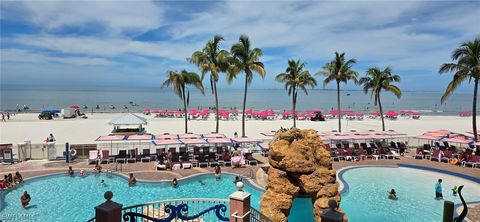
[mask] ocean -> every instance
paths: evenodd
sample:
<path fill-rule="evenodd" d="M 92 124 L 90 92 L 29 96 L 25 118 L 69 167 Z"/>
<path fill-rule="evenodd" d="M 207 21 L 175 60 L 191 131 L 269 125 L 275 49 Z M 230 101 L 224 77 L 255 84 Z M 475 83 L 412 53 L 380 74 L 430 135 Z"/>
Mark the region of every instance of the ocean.
<path fill-rule="evenodd" d="M 60 109 L 74 104 L 83 108 L 84 105 L 88 107 L 85 111 L 104 112 L 139 111 L 144 108 L 159 109 L 177 109 L 182 108 L 183 104 L 179 97 L 175 96 L 170 88 L 163 89 L 157 88 L 131 88 L 109 87 L 67 87 L 2 85 L 0 89 L 0 110 L 13 110 L 27 106 L 33 111 L 38 111 L 48 109 Z M 458 115 L 458 111 L 471 110 L 472 102 L 472 94 L 458 93 L 453 95 L 443 104 L 439 103 L 443 92 L 430 92 L 406 91 L 399 100 L 392 94 L 388 92 L 381 93 L 384 110 L 416 110 L 425 115 Z M 283 89 L 249 89 L 247 97 L 247 107 L 257 110 L 262 109 L 270 109 L 282 111 L 291 109 L 291 99 Z M 332 108 L 336 109 L 336 90 L 321 90 L 309 90 L 309 94 L 299 93 L 297 109 L 301 110 L 314 109 L 321 109 L 326 112 Z M 341 94 L 342 109 L 349 109 L 359 112 L 368 113 L 375 110 L 370 94 L 366 94 L 362 91 L 344 90 Z M 226 109 L 233 107 L 242 109 L 243 89 L 236 89 L 224 88 L 219 90 L 219 99 L 220 107 Z M 207 108 L 214 105 L 214 100 L 210 90 L 206 88 L 204 96 L 196 90 L 191 89 L 189 103 L 190 108 Z M 116 109 L 110 109 L 111 104 Z M 94 109 L 98 105 L 100 109 Z"/>

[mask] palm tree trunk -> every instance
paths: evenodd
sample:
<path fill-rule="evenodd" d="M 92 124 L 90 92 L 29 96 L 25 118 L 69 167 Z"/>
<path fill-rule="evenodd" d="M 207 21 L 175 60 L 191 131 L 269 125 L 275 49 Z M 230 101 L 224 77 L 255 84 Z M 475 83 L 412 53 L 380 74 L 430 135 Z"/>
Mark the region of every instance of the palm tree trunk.
<path fill-rule="evenodd" d="M 293 127 L 296 128 L 296 90 L 294 87 L 292 97 L 293 115 Z"/>
<path fill-rule="evenodd" d="M 219 131 L 219 115 L 218 98 L 216 82 L 214 80 L 213 82 L 214 91 L 215 101 L 216 117 L 216 128 L 215 132 L 218 133 Z"/>
<path fill-rule="evenodd" d="M 475 142 L 478 140 L 477 128 L 476 121 L 476 107 L 477 101 L 478 85 L 479 79 L 475 79 L 474 91 L 473 100 L 472 117 L 473 132 L 474 136 Z M 476 153 L 480 152 L 477 147 Z"/>
<path fill-rule="evenodd" d="M 341 132 L 341 118 L 342 116 L 340 110 L 340 85 L 339 87 L 340 82 L 338 80 L 337 82 L 337 103 L 338 119 L 338 131 Z"/>
<path fill-rule="evenodd" d="M 247 91 L 248 81 L 248 77 L 250 73 L 250 70 L 245 70 L 245 78 L 244 95 L 243 102 L 242 119 L 242 137 L 245 137 L 245 111 L 246 107 Z"/>
<path fill-rule="evenodd" d="M 182 95 L 184 104 L 184 108 L 185 124 L 185 133 L 188 133 L 188 117 L 187 106 L 185 94 L 185 86 L 182 86 Z"/>
<path fill-rule="evenodd" d="M 381 117 L 382 123 L 382 131 L 385 131 L 385 125 L 384 120 L 383 111 L 380 99 L 380 93 L 379 93 L 375 96 L 377 96 L 378 103 Z"/>

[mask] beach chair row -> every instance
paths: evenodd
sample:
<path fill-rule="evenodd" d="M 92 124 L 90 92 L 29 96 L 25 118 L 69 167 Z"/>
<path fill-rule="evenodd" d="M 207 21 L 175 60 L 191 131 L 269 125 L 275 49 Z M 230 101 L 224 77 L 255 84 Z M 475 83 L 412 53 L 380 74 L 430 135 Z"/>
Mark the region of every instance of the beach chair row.
<path fill-rule="evenodd" d="M 468 167 L 477 168 L 475 167 L 480 167 L 480 155 L 475 155 L 472 149 L 467 149 L 462 152 L 457 151 L 454 146 L 449 146 L 442 148 L 436 146 L 432 148 L 429 144 L 424 144 L 424 147 L 418 147 L 413 157 L 416 159 L 434 161 L 441 162 L 453 165 Z"/>

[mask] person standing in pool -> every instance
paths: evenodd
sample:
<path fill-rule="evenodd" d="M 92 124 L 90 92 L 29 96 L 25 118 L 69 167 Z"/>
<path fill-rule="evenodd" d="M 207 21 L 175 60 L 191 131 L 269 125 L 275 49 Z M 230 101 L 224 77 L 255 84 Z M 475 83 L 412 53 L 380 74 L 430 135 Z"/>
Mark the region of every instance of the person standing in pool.
<path fill-rule="evenodd" d="M 21 197 L 21 201 L 23 208 L 25 208 L 30 204 L 28 203 L 32 200 L 31 199 L 30 195 L 26 192 L 28 191 L 24 191 L 23 195 Z"/>
<path fill-rule="evenodd" d="M 128 182 L 129 186 L 134 186 L 136 183 L 137 182 L 135 176 L 134 177 L 133 173 L 130 173 Z"/>
<path fill-rule="evenodd" d="M 443 198 L 442 189 L 441 182 L 442 184 L 442 179 L 439 179 L 437 183 L 435 185 L 435 192 L 436 196 L 435 199 L 440 200 L 444 199 Z"/>
<path fill-rule="evenodd" d="M 177 180 L 175 177 L 172 181 L 172 186 L 175 188 L 177 188 L 178 184 Z"/>
<path fill-rule="evenodd" d="M 68 171 L 67 169 L 67 174 L 71 176 L 74 176 L 74 169 L 73 171 L 72 166 L 69 166 Z"/>

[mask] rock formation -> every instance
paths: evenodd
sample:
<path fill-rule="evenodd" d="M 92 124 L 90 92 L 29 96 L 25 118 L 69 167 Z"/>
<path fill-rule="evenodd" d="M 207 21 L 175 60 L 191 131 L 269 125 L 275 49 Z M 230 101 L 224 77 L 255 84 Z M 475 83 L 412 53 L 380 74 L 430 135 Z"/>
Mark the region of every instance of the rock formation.
<path fill-rule="evenodd" d="M 261 200 L 261 212 L 271 219 L 276 222 L 286 222 L 292 206 L 293 199 L 300 194 L 305 194 L 311 196 L 313 204 L 315 221 L 320 222 L 321 220 L 320 216 L 324 209 L 328 208 L 328 199 L 334 199 L 340 203 L 340 196 L 336 182 L 336 172 L 332 168 L 332 163 L 330 153 L 325 147 L 322 141 L 315 130 L 300 130 L 295 128 L 288 131 L 277 133 L 275 139 L 270 143 L 269 158 L 270 167 L 268 170 L 268 182 L 267 189 Z"/>

